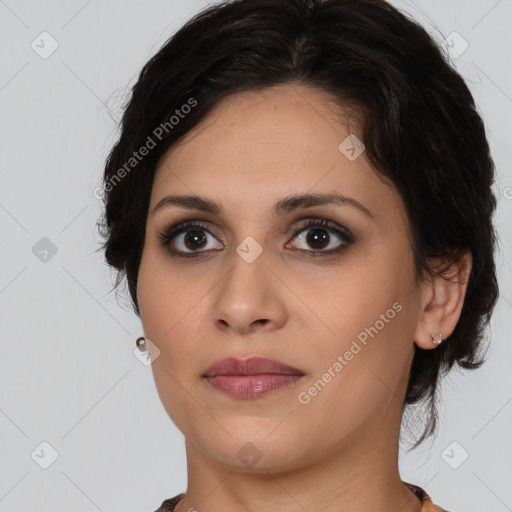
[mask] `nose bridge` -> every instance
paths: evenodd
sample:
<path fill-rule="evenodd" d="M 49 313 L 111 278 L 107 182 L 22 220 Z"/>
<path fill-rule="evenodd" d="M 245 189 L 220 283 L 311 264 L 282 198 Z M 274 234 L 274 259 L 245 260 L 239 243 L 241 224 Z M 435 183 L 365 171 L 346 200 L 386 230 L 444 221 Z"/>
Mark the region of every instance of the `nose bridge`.
<path fill-rule="evenodd" d="M 240 228 L 236 231 L 234 244 L 231 248 L 229 262 L 231 269 L 231 273 L 236 275 L 243 280 L 256 278 L 269 271 L 265 267 L 268 263 L 270 252 L 270 246 L 266 245 L 267 237 L 266 228 L 261 225 L 256 219 L 257 214 L 246 211 L 240 214 L 238 221 Z"/>
<path fill-rule="evenodd" d="M 245 333 L 254 322 L 265 320 L 275 322 L 282 312 L 282 304 L 280 308 L 279 292 L 275 276 L 268 270 L 269 260 L 269 250 L 260 245 L 255 238 L 247 237 L 234 248 L 229 261 L 229 270 L 219 284 L 212 308 L 213 321 L 217 324 L 228 324 L 232 327 Z"/>
<path fill-rule="evenodd" d="M 247 237 L 234 248 L 229 263 L 230 270 L 226 276 L 221 287 L 222 292 L 238 296 L 241 299 L 248 295 L 256 299 L 259 294 L 266 293 L 265 289 L 267 285 L 266 274 L 270 271 L 266 268 L 268 257 L 268 249 L 265 250 L 253 237 Z"/>

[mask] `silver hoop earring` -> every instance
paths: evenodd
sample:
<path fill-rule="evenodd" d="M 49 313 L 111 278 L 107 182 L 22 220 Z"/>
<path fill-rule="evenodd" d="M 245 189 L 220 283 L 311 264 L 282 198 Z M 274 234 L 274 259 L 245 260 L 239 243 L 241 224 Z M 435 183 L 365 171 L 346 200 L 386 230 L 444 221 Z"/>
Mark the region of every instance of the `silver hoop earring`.
<path fill-rule="evenodd" d="M 430 341 L 435 344 L 438 345 L 443 341 L 443 338 L 442 333 L 440 333 L 436 335 L 432 334 L 430 337 Z M 437 337 L 438 339 L 435 338 Z"/>

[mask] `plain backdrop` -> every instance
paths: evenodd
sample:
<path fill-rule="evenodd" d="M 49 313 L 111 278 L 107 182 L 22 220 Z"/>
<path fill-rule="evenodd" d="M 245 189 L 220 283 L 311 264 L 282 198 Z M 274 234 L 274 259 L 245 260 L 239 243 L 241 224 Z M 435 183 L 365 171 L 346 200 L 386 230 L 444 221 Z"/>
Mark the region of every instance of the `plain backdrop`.
<path fill-rule="evenodd" d="M 106 157 L 117 136 L 116 119 L 141 67 L 185 21 L 207 4 L 204 0 L 99 1 L 91 0 L 0 0 L 1 72 L 0 76 L 1 168 L 0 209 L 1 240 L 0 295 L 2 351 L 0 361 L 0 512 L 33 510 L 89 512 L 100 511 L 153 511 L 167 498 L 186 490 L 186 463 L 183 438 L 161 406 L 149 367 L 134 357 L 135 339 L 143 334 L 140 322 L 124 299 L 112 292 L 113 277 L 103 260 L 95 224 L 102 210 L 97 191 Z M 512 2 L 508 0 L 421 0 L 392 2 L 415 18 L 449 51 L 455 66 L 467 80 L 485 122 L 498 173 L 495 189 L 500 204 L 495 219 L 500 237 L 498 264 L 501 295 L 488 334 L 492 340 L 487 363 L 478 372 L 455 372 L 444 381 L 438 436 L 411 453 L 401 450 L 400 467 L 403 480 L 423 486 L 436 503 L 453 512 L 503 512 L 512 510 L 512 395 L 511 360 L 512 295 L 511 284 L 512 153 L 510 120 L 512 115 Z"/>

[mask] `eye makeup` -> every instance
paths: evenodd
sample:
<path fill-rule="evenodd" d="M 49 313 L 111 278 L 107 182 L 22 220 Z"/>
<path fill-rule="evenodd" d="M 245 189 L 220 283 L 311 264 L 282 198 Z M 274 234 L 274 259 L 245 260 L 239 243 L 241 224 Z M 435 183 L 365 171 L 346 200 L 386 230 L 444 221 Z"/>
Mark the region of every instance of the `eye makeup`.
<path fill-rule="evenodd" d="M 306 257 L 315 257 L 332 256 L 339 253 L 355 242 L 355 238 L 349 229 L 325 218 L 313 218 L 302 222 L 295 231 L 291 241 L 298 237 L 306 243 L 318 243 L 322 243 L 327 239 L 331 242 L 332 234 L 341 241 L 334 249 L 325 250 L 321 249 L 305 249 L 297 248 L 291 249 L 301 253 Z M 192 219 L 182 222 L 172 222 L 164 226 L 158 234 L 158 241 L 161 246 L 166 248 L 171 257 L 186 258 L 200 258 L 211 254 L 212 250 L 216 251 L 221 249 L 193 250 L 186 250 L 176 249 L 176 241 L 183 235 L 187 236 L 193 232 L 194 236 L 188 238 L 187 242 L 192 244 L 199 239 L 200 243 L 204 245 L 204 239 L 208 243 L 208 236 L 216 238 L 206 224 L 199 220 Z M 314 233 L 316 239 L 302 235 L 308 232 Z M 285 245 L 290 248 L 290 241 Z M 183 237 L 179 242 L 183 245 Z M 322 233 L 331 233 L 326 236 Z M 198 249 L 204 248 L 198 245 Z"/>

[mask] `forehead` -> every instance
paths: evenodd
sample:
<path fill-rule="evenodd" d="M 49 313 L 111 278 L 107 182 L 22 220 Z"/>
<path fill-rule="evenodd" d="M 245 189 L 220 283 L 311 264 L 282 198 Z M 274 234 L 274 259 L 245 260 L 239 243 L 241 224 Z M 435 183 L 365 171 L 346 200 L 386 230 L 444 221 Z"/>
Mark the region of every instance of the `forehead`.
<path fill-rule="evenodd" d="M 345 195 L 355 197 L 358 201 L 371 203 L 373 208 L 389 209 L 397 200 L 396 193 L 382 183 L 363 153 L 354 159 L 354 153 L 346 152 L 352 142 L 361 138 L 357 112 L 336 102 L 325 92 L 298 85 L 274 86 L 260 91 L 247 91 L 230 95 L 222 101 L 196 126 L 162 156 L 157 167 L 151 203 L 153 207 L 166 193 L 196 194 L 209 197 L 236 211 L 242 201 L 247 206 L 268 202 L 269 207 L 286 194 L 331 192 L 335 190 Z"/>
<path fill-rule="evenodd" d="M 343 107 L 327 93 L 314 88 L 296 85 L 279 85 L 256 91 L 245 91 L 232 94 L 221 100 L 205 118 L 169 150 L 168 155 L 183 151 L 188 153 L 196 152 L 199 144 L 211 144 L 210 153 L 216 159 L 223 156 L 231 158 L 237 152 L 243 152 L 244 157 L 253 148 L 256 161 L 271 154 L 274 146 L 276 155 L 285 148 L 279 146 L 288 145 L 311 153 L 337 150 L 337 142 L 340 137 L 351 133 L 359 135 L 359 113 L 347 105 Z M 264 144 L 269 146 L 263 155 L 258 152 Z M 231 146 L 229 155 L 225 155 L 225 146 Z M 330 133 L 329 141 L 325 139 L 326 133 Z M 304 155 L 300 152 L 296 155 L 297 159 Z M 290 158 L 289 150 L 283 156 Z M 194 148 L 186 150 L 186 145 Z"/>

